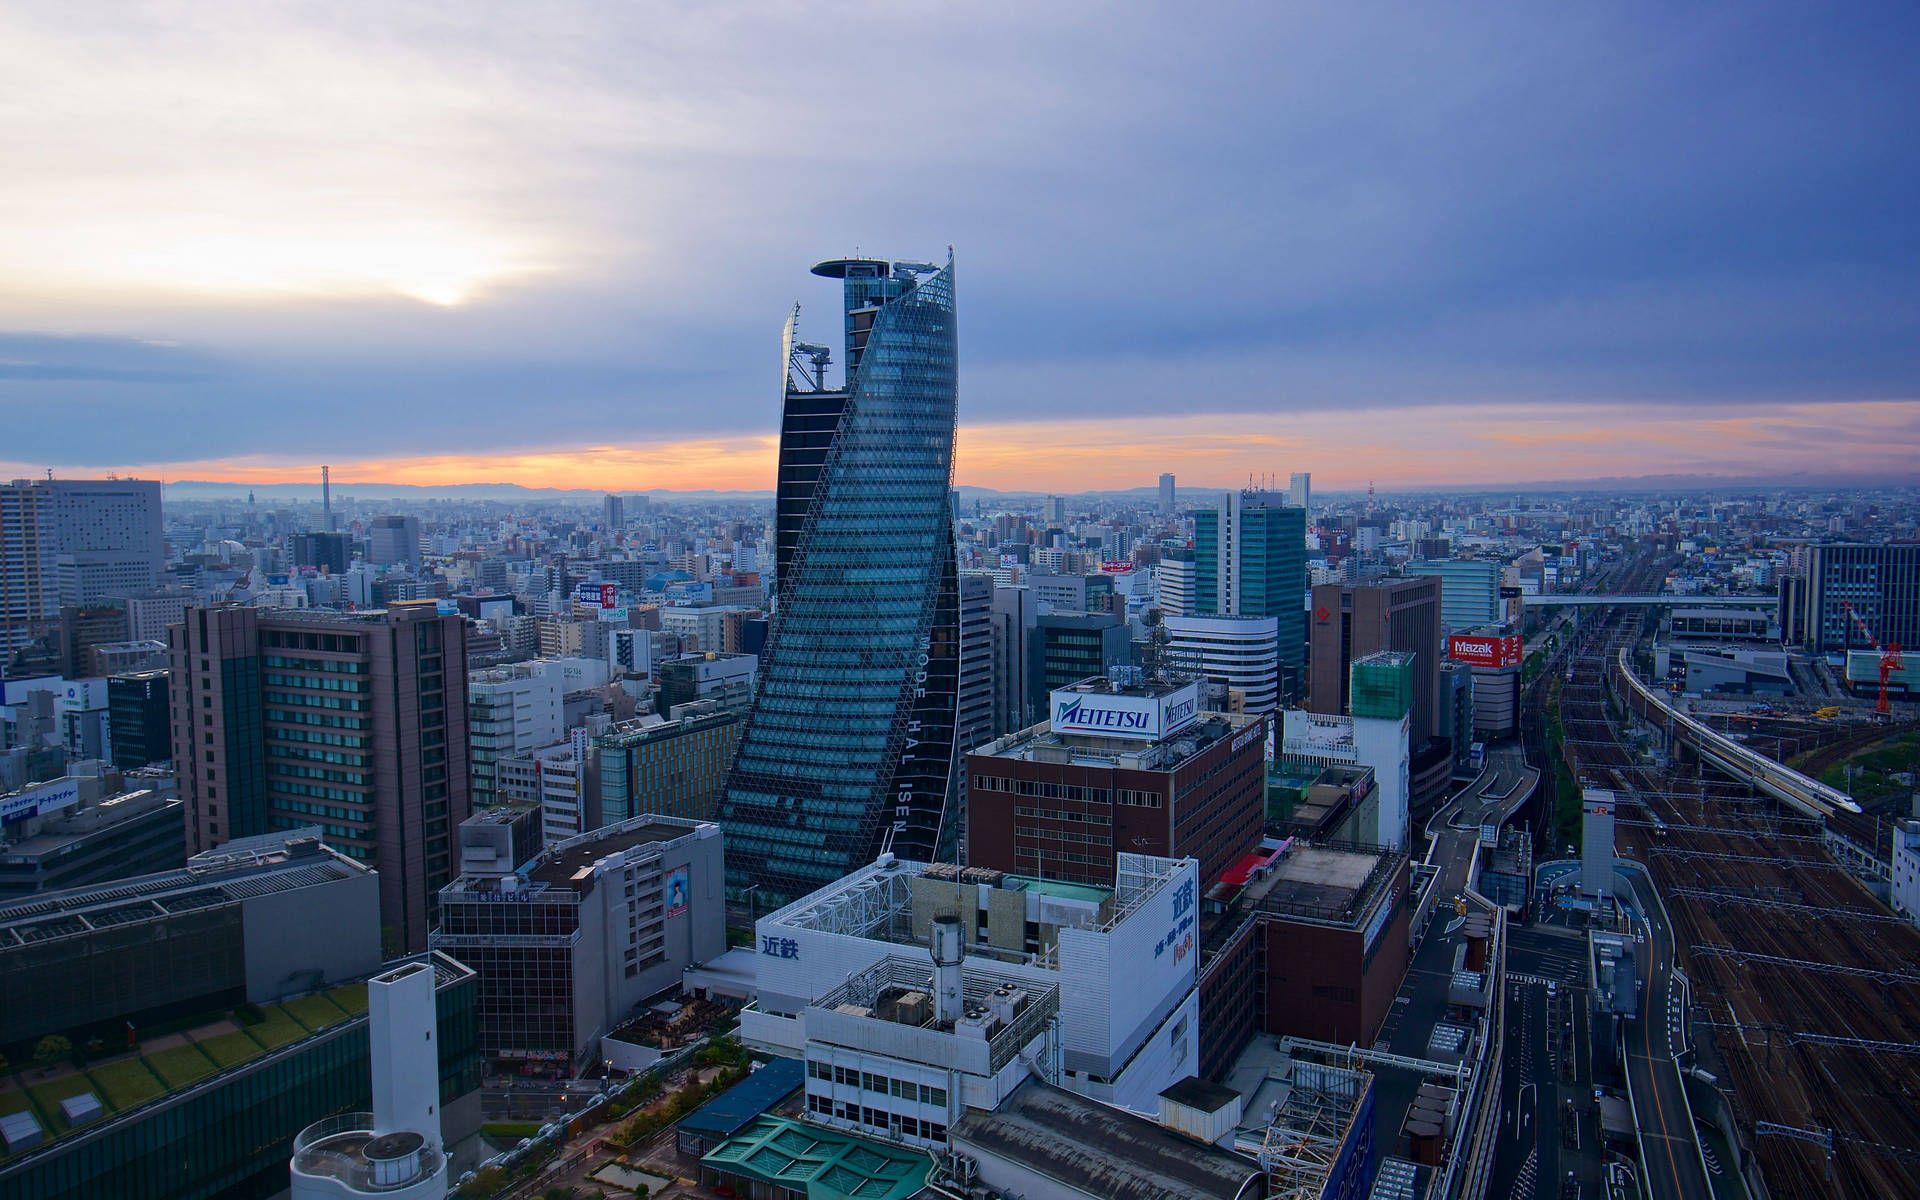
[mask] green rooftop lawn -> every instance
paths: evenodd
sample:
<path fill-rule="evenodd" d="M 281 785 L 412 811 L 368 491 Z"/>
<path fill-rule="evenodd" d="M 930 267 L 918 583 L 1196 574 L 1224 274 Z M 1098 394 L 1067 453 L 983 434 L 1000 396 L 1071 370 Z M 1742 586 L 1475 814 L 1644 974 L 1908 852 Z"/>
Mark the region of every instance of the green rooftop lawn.
<path fill-rule="evenodd" d="M 310 1030 L 317 1030 L 336 1024 L 345 1019 L 346 1013 L 323 994 L 309 996 L 283 1002 L 281 1007 Z"/>
<path fill-rule="evenodd" d="M 366 982 L 355 982 L 328 990 L 325 995 L 349 1014 L 360 1015 L 368 1012 L 367 987 Z"/>
<path fill-rule="evenodd" d="M 91 1066 L 88 1072 L 104 1091 L 104 1097 L 116 1110 L 125 1111 L 158 1097 L 166 1090 L 145 1063 L 139 1057 L 130 1057 L 109 1063 Z"/>
<path fill-rule="evenodd" d="M 60 1101 L 84 1093 L 98 1094 L 94 1083 L 83 1074 L 76 1073 L 50 1082 L 35 1085 L 30 1089 L 40 1108 L 53 1123 L 55 1133 L 64 1133 L 69 1128 L 60 1109 Z"/>
<path fill-rule="evenodd" d="M 264 1052 L 260 1047 L 246 1032 L 236 1031 L 198 1040 L 199 1047 L 209 1055 L 224 1069 L 259 1056 Z"/>
<path fill-rule="evenodd" d="M 0 1080 L 0 1086 L 6 1090 L 0 1090 L 0 1116 L 10 1115 L 13 1113 L 30 1109 L 31 1105 L 25 1090 L 14 1085 L 11 1079 Z"/>
<path fill-rule="evenodd" d="M 276 1049 L 306 1036 L 309 1031 L 277 1005 L 270 1005 L 263 1010 L 264 1016 L 263 1020 L 247 1027 L 247 1031 L 269 1049 Z"/>
<path fill-rule="evenodd" d="M 167 1082 L 170 1087 L 176 1089 L 186 1086 L 213 1073 L 215 1068 L 206 1055 L 193 1045 L 181 1045 L 147 1055 L 148 1062 Z"/>

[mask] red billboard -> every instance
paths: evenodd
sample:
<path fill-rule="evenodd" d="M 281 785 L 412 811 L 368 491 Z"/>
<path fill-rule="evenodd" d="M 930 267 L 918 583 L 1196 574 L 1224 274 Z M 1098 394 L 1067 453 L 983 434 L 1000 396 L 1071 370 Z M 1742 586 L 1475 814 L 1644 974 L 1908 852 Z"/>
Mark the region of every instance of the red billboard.
<path fill-rule="evenodd" d="M 1523 641 L 1519 635 L 1492 636 L 1453 635 L 1448 638 L 1448 656 L 1475 667 L 1492 668 L 1514 667 L 1520 665 L 1523 655 Z"/>

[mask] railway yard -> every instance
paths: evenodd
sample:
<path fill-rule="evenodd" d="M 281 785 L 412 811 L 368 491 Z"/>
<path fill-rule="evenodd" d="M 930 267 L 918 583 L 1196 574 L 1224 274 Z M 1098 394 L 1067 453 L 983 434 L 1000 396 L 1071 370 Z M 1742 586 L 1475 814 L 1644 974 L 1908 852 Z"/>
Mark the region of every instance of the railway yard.
<path fill-rule="evenodd" d="M 1581 782 L 1618 793 L 1618 853 L 1646 864 L 1671 916 L 1675 946 L 1691 985 L 1689 1046 L 1709 1039 L 1742 1132 L 1775 1199 L 1920 1195 L 1920 928 L 1896 916 L 1831 855 L 1823 842 L 1823 818 L 1792 810 L 1682 753 L 1648 757 L 1622 727 L 1625 710 L 1608 682 L 1608 667 L 1641 636 L 1640 616 L 1612 610 L 1589 622 L 1546 686 L 1559 706 L 1566 764 Z M 1775 725 L 1743 740 L 1764 754 L 1793 753 L 1857 738 L 1847 731 L 1795 730 Z M 1831 805 L 1824 824 L 1858 845 L 1885 855 L 1889 834 L 1884 820 Z"/>

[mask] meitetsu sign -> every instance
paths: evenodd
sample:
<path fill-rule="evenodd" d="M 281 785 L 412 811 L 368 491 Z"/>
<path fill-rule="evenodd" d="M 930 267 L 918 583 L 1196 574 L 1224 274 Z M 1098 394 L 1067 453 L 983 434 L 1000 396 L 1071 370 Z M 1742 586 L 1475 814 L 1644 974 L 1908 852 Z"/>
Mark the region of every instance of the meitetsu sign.
<path fill-rule="evenodd" d="M 1050 724 L 1055 732 L 1153 741 L 1170 736 L 1192 723 L 1199 713 L 1199 683 L 1191 683 L 1160 696 L 1127 695 L 1101 691 L 1056 690 L 1051 693 Z"/>

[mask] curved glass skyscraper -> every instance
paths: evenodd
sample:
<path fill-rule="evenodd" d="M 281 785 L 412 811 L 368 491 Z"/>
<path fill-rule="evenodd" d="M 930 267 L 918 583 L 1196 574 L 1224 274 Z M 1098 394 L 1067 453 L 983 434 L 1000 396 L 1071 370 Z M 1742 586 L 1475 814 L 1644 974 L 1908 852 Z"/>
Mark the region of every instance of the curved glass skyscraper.
<path fill-rule="evenodd" d="M 958 685 L 958 598 L 950 492 L 957 399 L 953 266 L 864 259 L 831 260 L 813 267 L 814 274 L 844 280 L 845 384 L 837 391 L 826 386 L 827 348 L 797 341 L 797 307 L 784 332 L 785 386 L 776 509 L 777 602 L 756 695 L 719 816 L 726 830 L 729 893 L 761 913 L 831 882 L 886 850 L 929 861 L 951 853 L 956 823 L 954 730 Z"/>

